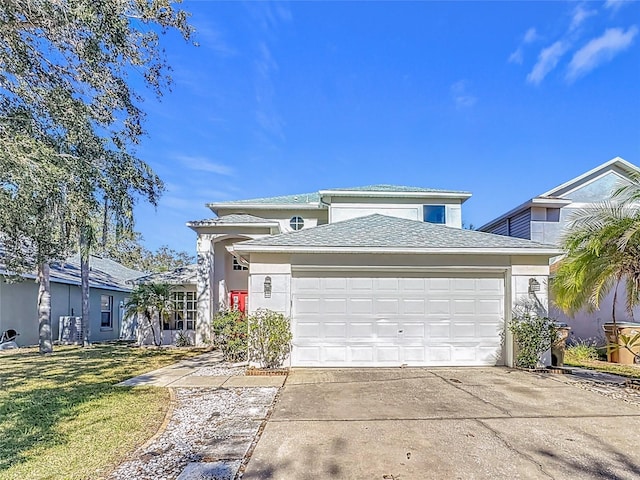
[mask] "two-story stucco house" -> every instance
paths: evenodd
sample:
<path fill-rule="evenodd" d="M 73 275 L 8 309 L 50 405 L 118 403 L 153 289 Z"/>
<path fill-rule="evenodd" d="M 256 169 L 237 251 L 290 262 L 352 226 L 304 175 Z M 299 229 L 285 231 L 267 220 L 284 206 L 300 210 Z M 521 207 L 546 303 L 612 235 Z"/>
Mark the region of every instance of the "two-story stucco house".
<path fill-rule="evenodd" d="M 617 157 L 540 195 L 530 199 L 522 204 L 482 226 L 479 231 L 531 240 L 538 242 L 560 246 L 563 232 L 568 224 L 580 209 L 588 208 L 610 199 L 613 192 L 623 184 L 628 183 L 629 175 L 640 172 L 640 168 L 621 158 Z M 573 338 L 604 338 L 603 324 L 611 321 L 611 313 L 613 305 L 613 292 L 601 303 L 600 310 L 591 313 L 586 311 L 579 312 L 572 318 L 555 308 L 551 300 L 550 313 L 556 319 L 570 324 Z M 616 305 L 616 315 L 619 320 L 629 320 L 622 301 Z M 640 309 L 634 317 L 640 319 Z M 625 298 L 621 286 L 621 298 Z"/>
<path fill-rule="evenodd" d="M 197 232 L 197 342 L 205 340 L 212 314 L 222 308 L 245 308 L 249 313 L 263 307 L 289 315 L 292 320 L 293 339 L 292 366 L 494 365 L 512 362 L 511 340 L 506 327 L 515 301 L 535 295 L 545 305 L 549 258 L 561 253 L 555 247 L 532 241 L 461 229 L 462 208 L 471 193 L 386 185 L 325 190 L 313 193 L 208 204 L 217 218 L 188 222 L 188 226 Z"/>

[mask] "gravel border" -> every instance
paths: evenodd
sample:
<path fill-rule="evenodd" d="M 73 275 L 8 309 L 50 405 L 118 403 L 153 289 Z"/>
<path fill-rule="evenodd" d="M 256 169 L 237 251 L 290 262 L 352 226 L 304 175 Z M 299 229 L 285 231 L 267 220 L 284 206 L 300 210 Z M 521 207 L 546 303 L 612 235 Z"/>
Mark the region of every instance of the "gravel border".
<path fill-rule="evenodd" d="M 278 389 L 273 387 L 214 389 L 208 388 L 175 388 L 175 406 L 165 429 L 159 432 L 134 453 L 132 457 L 114 470 L 107 478 L 111 480 L 122 480 L 137 479 L 142 480 L 175 479 L 188 467 L 195 471 L 192 478 L 211 480 L 226 479 L 234 477 L 275 399 Z M 224 472 L 224 476 L 218 476 L 215 471 Z M 225 468 L 216 470 L 215 465 Z M 185 471 L 185 475 L 189 478 L 189 473 Z"/>
<path fill-rule="evenodd" d="M 234 366 L 233 364 L 221 363 L 214 366 L 206 366 L 200 367 L 193 373 L 189 376 L 245 376 L 246 367 L 242 366 Z"/>

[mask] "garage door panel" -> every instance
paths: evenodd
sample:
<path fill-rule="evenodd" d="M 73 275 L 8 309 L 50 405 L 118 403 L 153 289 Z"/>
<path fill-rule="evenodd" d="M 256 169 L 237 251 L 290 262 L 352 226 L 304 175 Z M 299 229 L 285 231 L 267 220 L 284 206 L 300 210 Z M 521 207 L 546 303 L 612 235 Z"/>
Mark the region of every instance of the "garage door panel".
<path fill-rule="evenodd" d="M 301 314 L 319 314 L 321 310 L 321 300 L 318 298 L 298 297 L 296 300 L 296 313 Z"/>
<path fill-rule="evenodd" d="M 414 347 L 403 347 L 403 358 L 404 362 L 408 364 L 415 363 L 425 363 L 426 359 L 425 347 L 421 346 Z"/>
<path fill-rule="evenodd" d="M 476 300 L 472 298 L 470 299 L 455 299 L 452 301 L 453 305 L 453 315 L 471 315 L 476 313 Z"/>
<path fill-rule="evenodd" d="M 347 287 L 347 279 L 338 277 L 326 277 L 321 283 L 322 289 L 326 291 L 333 291 L 344 292 Z"/>
<path fill-rule="evenodd" d="M 449 315 L 451 311 L 450 305 L 451 301 L 448 299 L 427 299 L 427 311 L 429 315 Z"/>
<path fill-rule="evenodd" d="M 394 339 L 398 337 L 399 323 L 394 322 L 381 321 L 377 323 L 377 337 L 380 339 Z"/>
<path fill-rule="evenodd" d="M 291 364 L 301 366 L 391 366 L 404 364 L 415 365 L 494 365 L 501 354 L 500 332 L 504 330 L 504 279 L 499 277 L 456 277 L 443 275 L 423 278 L 414 276 L 392 278 L 329 274 L 325 276 L 292 277 L 294 347 Z"/>
<path fill-rule="evenodd" d="M 403 291 L 407 292 L 411 292 L 424 293 L 425 291 L 425 279 L 421 278 L 400 278 L 400 287 Z"/>
<path fill-rule="evenodd" d="M 378 278 L 374 283 L 375 287 L 378 292 L 398 292 L 400 289 L 400 282 L 398 278 Z"/>
<path fill-rule="evenodd" d="M 310 322 L 298 321 L 294 329 L 294 333 L 295 337 L 300 338 L 319 338 L 322 334 L 321 324 L 318 322 Z"/>
<path fill-rule="evenodd" d="M 451 327 L 449 322 L 445 322 L 441 323 L 429 323 L 429 338 L 434 341 L 449 341 L 451 337 Z"/>
<path fill-rule="evenodd" d="M 492 299 L 478 299 L 476 304 L 476 308 L 477 314 L 482 315 L 501 315 L 503 311 L 504 307 L 504 300 L 501 298 L 494 298 Z"/>
<path fill-rule="evenodd" d="M 423 340 L 425 337 L 426 324 L 422 322 L 418 323 L 413 323 L 403 322 L 402 324 L 403 334 L 404 338 L 409 340 L 413 338 Z"/>
<path fill-rule="evenodd" d="M 339 339 L 347 337 L 347 322 L 326 322 L 324 329 L 324 337 L 328 339 L 337 338 Z"/>
<path fill-rule="evenodd" d="M 374 310 L 376 314 L 381 315 L 398 315 L 400 310 L 399 306 L 400 300 L 396 298 L 374 298 Z"/>
<path fill-rule="evenodd" d="M 373 285 L 374 279 L 370 278 L 362 278 L 356 277 L 354 278 L 350 278 L 349 281 L 350 290 L 351 290 L 357 293 L 362 293 L 363 291 L 368 292 L 372 292 L 374 288 Z"/>
<path fill-rule="evenodd" d="M 371 339 L 375 334 L 374 322 L 350 322 L 348 329 L 349 337 L 347 338 L 354 339 Z"/>
<path fill-rule="evenodd" d="M 321 312 L 328 314 L 340 314 L 347 315 L 347 298 L 336 298 L 330 297 L 322 299 Z"/>
<path fill-rule="evenodd" d="M 377 361 L 382 362 L 400 362 L 400 347 L 394 346 L 390 346 L 386 347 L 378 346 L 376 349 L 376 357 Z"/>
<path fill-rule="evenodd" d="M 374 346 L 350 346 L 349 350 L 352 362 L 365 363 L 373 363 L 374 359 Z"/>
<path fill-rule="evenodd" d="M 460 322 L 456 321 L 452 326 L 452 334 L 455 339 L 461 339 L 476 338 L 477 336 L 475 323 L 470 321 L 468 322 Z"/>
<path fill-rule="evenodd" d="M 422 298 L 406 298 L 401 300 L 401 313 L 411 315 L 424 315 L 426 312 L 426 300 Z"/>

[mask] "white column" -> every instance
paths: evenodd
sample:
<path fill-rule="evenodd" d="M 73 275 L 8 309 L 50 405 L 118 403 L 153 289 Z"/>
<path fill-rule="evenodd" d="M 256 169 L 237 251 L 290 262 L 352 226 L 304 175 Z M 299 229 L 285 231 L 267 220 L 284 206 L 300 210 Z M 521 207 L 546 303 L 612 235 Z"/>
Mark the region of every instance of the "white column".
<path fill-rule="evenodd" d="M 196 329 L 196 345 L 202 345 L 206 340 L 210 340 L 211 323 L 212 317 L 212 284 L 214 264 L 213 246 L 212 245 L 211 236 L 206 234 L 199 234 L 197 241 L 197 306 Z"/>

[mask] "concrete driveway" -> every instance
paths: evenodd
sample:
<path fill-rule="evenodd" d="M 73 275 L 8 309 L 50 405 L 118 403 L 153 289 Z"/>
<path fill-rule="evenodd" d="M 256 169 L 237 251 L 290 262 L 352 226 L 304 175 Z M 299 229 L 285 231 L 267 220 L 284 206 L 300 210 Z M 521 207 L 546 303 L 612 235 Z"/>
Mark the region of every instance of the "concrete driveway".
<path fill-rule="evenodd" d="M 498 367 L 494 368 L 400 369 L 296 369 L 290 374 L 242 479 L 366 479 L 407 480 L 416 479 L 583 478 L 640 479 L 640 407 L 570 385 L 562 375 L 538 375 Z"/>

